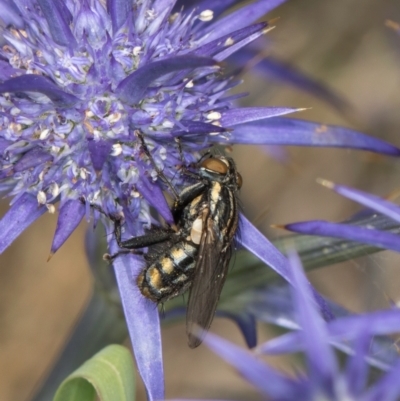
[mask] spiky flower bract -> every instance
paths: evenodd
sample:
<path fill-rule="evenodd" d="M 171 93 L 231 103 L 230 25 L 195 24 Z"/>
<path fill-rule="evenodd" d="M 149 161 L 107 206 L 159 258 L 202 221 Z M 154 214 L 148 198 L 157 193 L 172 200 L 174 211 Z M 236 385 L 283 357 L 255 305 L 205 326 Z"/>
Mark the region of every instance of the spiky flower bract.
<path fill-rule="evenodd" d="M 199 7 L 174 10 L 175 0 L 0 0 L 0 37 L 0 150 L 2 158 L 0 189 L 3 194 L 13 198 L 11 207 L 0 223 L 0 251 L 6 249 L 22 231 L 47 211 L 55 212 L 55 204 L 59 203 L 59 215 L 51 252 L 56 252 L 74 230 L 85 215 L 93 214 L 98 219 L 100 208 L 105 214 L 122 216 L 131 235 L 140 234 L 151 221 L 149 207 L 153 206 L 168 223 L 173 220 L 163 192 L 165 188 L 137 135 L 142 135 L 155 164 L 178 188 L 182 181 L 177 166 L 197 161 L 200 152 L 217 143 L 228 145 L 234 143 L 351 147 L 399 156 L 398 149 L 386 143 L 347 129 L 275 117 L 294 111 L 290 108 L 270 107 L 237 108 L 233 102 L 239 95 L 229 97 L 227 91 L 239 83 L 225 74 L 221 62 L 266 32 L 269 24 L 256 20 L 285 0 L 259 0 L 222 17 L 222 13 L 236 1 L 218 2 L 210 9 L 210 1 L 199 2 Z M 133 280 L 143 263 L 142 258 L 128 255 L 117 259 L 114 265 L 138 366 L 151 398 L 163 398 L 161 346 L 157 310 L 151 302 L 141 296 Z M 242 243 L 256 252 L 285 276 L 285 259 L 259 235 L 246 223 Z M 111 221 L 104 217 L 109 234 L 111 252 L 117 252 Z"/>
<path fill-rule="evenodd" d="M 396 333 L 400 328 L 399 318 L 400 314 L 398 309 L 380 311 L 369 314 L 340 317 L 330 322 L 325 321 L 316 305 L 313 292 L 306 277 L 303 272 L 297 255 L 291 254 L 289 258 L 291 270 L 290 274 L 292 283 L 290 288 L 292 308 L 298 325 L 295 331 L 285 334 L 259 346 L 255 353 L 251 353 L 215 335 L 209 335 L 205 340 L 206 344 L 223 359 L 230 364 L 249 382 L 253 385 L 265 396 L 272 400 L 287 401 L 303 400 L 308 401 L 326 400 L 337 401 L 349 400 L 378 401 L 393 401 L 399 399 L 400 391 L 398 376 L 400 369 L 400 362 L 395 344 L 391 340 L 391 362 L 380 368 L 388 371 L 373 383 L 368 383 L 369 362 L 380 355 L 382 348 L 376 346 L 374 336 Z M 259 359 L 261 353 L 273 354 L 299 352 L 305 353 L 305 371 L 289 376 L 276 370 Z M 344 369 L 340 368 L 332 345 L 338 346 L 349 353 Z"/>
<path fill-rule="evenodd" d="M 346 222 L 342 223 L 333 223 L 320 220 L 293 223 L 283 226 L 288 230 L 304 234 L 342 238 L 352 241 L 356 241 L 381 248 L 400 252 L 400 240 L 398 227 L 394 229 L 381 230 L 385 227 L 375 227 L 372 219 L 367 226 L 360 226 L 355 218 L 350 225 Z M 372 217 L 377 218 L 386 216 L 390 219 L 400 224 L 400 207 L 396 204 L 372 194 L 359 190 L 345 186 L 335 184 L 327 180 L 319 180 L 321 184 L 333 190 L 343 196 L 355 201 L 376 212 Z"/>

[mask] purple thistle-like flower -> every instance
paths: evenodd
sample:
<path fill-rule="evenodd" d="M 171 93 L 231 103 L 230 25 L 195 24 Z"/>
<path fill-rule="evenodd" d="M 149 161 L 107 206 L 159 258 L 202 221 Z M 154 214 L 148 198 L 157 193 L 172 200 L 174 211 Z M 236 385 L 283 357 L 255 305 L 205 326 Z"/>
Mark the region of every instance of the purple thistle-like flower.
<path fill-rule="evenodd" d="M 398 377 L 400 370 L 400 361 L 394 346 L 392 350 L 395 358 L 391 366 L 387 367 L 388 372 L 368 387 L 368 361 L 373 336 L 398 332 L 400 328 L 399 309 L 376 312 L 370 315 L 348 316 L 325 323 L 313 299 L 313 295 L 297 255 L 290 255 L 291 295 L 293 307 L 299 326 L 299 330 L 282 336 L 263 344 L 253 354 L 210 333 L 205 339 L 205 343 L 215 352 L 238 371 L 245 379 L 251 383 L 263 394 L 273 400 L 293 401 L 301 399 L 305 401 L 328 400 L 336 401 L 347 400 L 376 401 L 380 400 L 389 401 L 400 399 L 400 384 Z M 299 352 L 305 353 L 306 370 L 295 377 L 288 377 L 259 360 L 258 355 L 262 353 Z M 340 369 L 331 343 L 340 340 L 352 345 L 352 351 L 343 370 Z"/>
<path fill-rule="evenodd" d="M 224 74 L 221 62 L 269 30 L 268 23 L 255 21 L 285 0 L 259 0 L 225 16 L 219 17 L 234 1 L 216 2 L 214 11 L 207 6 L 215 2 L 205 1 L 201 6 L 173 12 L 176 0 L 65 0 L 0 0 L 0 37 L 0 147 L 1 157 L 0 192 L 12 198 L 11 207 L 0 223 L 0 252 L 4 251 L 29 225 L 47 211 L 53 213 L 59 203 L 59 218 L 50 252 L 55 253 L 71 234 L 85 215 L 99 218 L 99 212 L 90 207 L 95 204 L 107 214 L 122 216 L 131 235 L 139 235 L 151 222 L 150 205 L 168 222 L 172 221 L 171 213 L 163 194 L 165 188 L 137 136 L 142 135 L 156 165 L 178 189 L 185 183 L 177 166 L 197 161 L 200 153 L 216 143 L 227 145 L 234 143 L 350 147 L 399 156 L 400 150 L 384 142 L 350 130 L 297 120 L 275 118 L 297 110 L 283 107 L 237 108 L 234 102 L 240 95 L 229 96 L 226 92 L 240 82 Z M 151 399 L 161 399 L 164 394 L 158 311 L 150 301 L 142 297 L 135 283 L 135 278 L 143 265 L 143 258 L 125 254 L 115 261 L 114 266 L 138 367 Z M 244 219 L 242 243 L 287 279 L 286 259 Z M 110 252 L 117 252 L 111 221 L 104 218 L 110 241 Z M 176 144 L 181 143 L 183 159 Z"/>

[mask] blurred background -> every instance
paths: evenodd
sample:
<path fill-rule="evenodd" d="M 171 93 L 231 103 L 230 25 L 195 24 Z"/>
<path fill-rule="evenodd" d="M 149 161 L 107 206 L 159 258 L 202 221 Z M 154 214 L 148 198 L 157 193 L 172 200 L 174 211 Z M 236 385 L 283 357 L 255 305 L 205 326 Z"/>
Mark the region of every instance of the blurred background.
<path fill-rule="evenodd" d="M 279 17 L 275 29 L 267 35 L 274 43 L 271 54 L 330 87 L 347 100 L 352 107 L 345 113 L 340 113 L 320 100 L 279 82 L 265 79 L 250 70 L 242 76 L 245 81 L 239 90 L 251 92 L 245 104 L 311 108 L 293 117 L 350 127 L 400 145 L 400 36 L 384 25 L 387 18 L 400 23 L 400 2 L 395 0 L 290 0 L 269 15 L 269 19 Z M 0 401 L 27 401 L 61 349 L 91 293 L 92 281 L 84 250 L 84 236 L 87 225 L 83 224 L 48 263 L 47 259 L 56 223 L 56 216 L 48 214 L 31 226 L 0 258 Z M 237 146 L 232 153 L 244 180 L 241 196 L 244 214 L 271 239 L 285 234 L 269 226 L 310 219 L 344 220 L 359 209 L 358 205 L 342 198 L 316 183 L 318 177 L 386 196 L 399 189 L 399 163 L 391 158 L 358 151 L 300 148 L 286 148 L 288 161 L 283 163 L 270 155 L 271 149 Z M 258 395 L 229 367 L 204 346 L 192 350 L 187 347 L 184 323 L 167 327 L 163 332 L 167 398 L 195 398 L 258 399 Z M 321 269 L 309 275 L 320 292 L 353 311 L 381 308 L 398 299 L 400 280 L 398 272 L 399 256 L 388 251 Z M 241 345 L 245 342 L 234 324 L 224 319 L 215 319 L 212 330 Z M 264 327 L 259 327 L 260 340 L 268 338 L 269 334 Z M 8 201 L 3 199 L 1 215 L 8 209 Z M 138 399 L 145 399 L 143 388 Z"/>

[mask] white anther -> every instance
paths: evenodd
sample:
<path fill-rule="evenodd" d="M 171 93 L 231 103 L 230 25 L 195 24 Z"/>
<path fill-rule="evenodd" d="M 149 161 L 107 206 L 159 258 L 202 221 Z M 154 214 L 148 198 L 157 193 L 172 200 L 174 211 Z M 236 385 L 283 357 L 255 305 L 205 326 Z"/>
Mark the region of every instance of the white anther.
<path fill-rule="evenodd" d="M 97 140 L 99 140 L 101 138 L 102 134 L 103 133 L 99 130 L 95 129 L 93 129 L 93 137 Z"/>
<path fill-rule="evenodd" d="M 174 122 L 173 124 L 172 122 L 168 120 L 164 120 L 162 124 L 163 128 L 171 128 L 174 126 Z"/>
<path fill-rule="evenodd" d="M 148 20 L 152 20 L 155 19 L 156 15 L 156 14 L 155 10 L 151 9 L 148 9 L 146 12 L 146 16 Z"/>
<path fill-rule="evenodd" d="M 10 113 L 12 116 L 16 116 L 16 115 L 20 114 L 21 110 L 16 107 L 12 107 L 10 111 Z"/>
<path fill-rule="evenodd" d="M 54 214 L 56 210 L 55 206 L 51 204 L 46 204 L 46 208 L 47 206 L 48 211 L 50 214 Z"/>
<path fill-rule="evenodd" d="M 86 179 L 87 177 L 90 173 L 87 169 L 83 168 L 81 168 L 79 172 L 79 174 L 81 178 L 82 179 Z"/>
<path fill-rule="evenodd" d="M 140 46 L 135 46 L 133 49 L 133 56 L 138 56 L 142 51 L 142 47 Z"/>
<path fill-rule="evenodd" d="M 167 157 L 167 151 L 165 147 L 161 147 L 159 151 L 160 158 L 163 160 L 165 160 Z"/>
<path fill-rule="evenodd" d="M 115 112 L 106 117 L 106 120 L 110 123 L 114 123 L 120 120 L 122 115 L 120 112 Z"/>
<path fill-rule="evenodd" d="M 55 183 L 50 184 L 48 191 L 50 192 L 53 197 L 57 197 L 59 195 L 60 191 L 60 189 L 57 183 L 53 182 Z"/>
<path fill-rule="evenodd" d="M 37 199 L 38 203 L 44 205 L 42 204 L 46 204 L 47 198 L 45 192 L 41 191 L 40 190 L 37 194 Z"/>
<path fill-rule="evenodd" d="M 208 9 L 207 10 L 203 10 L 200 14 L 198 18 L 202 21 L 204 22 L 208 22 L 212 20 L 214 15 L 213 11 Z"/>
<path fill-rule="evenodd" d="M 45 129 L 40 133 L 39 138 L 40 140 L 44 140 L 47 139 L 50 133 L 50 130 L 49 129 Z"/>
<path fill-rule="evenodd" d="M 122 145 L 117 143 L 117 144 L 112 145 L 112 149 L 111 154 L 113 156 L 118 156 L 122 153 L 123 147 L 122 149 Z"/>
<path fill-rule="evenodd" d="M 234 44 L 236 42 L 232 39 L 234 38 L 228 37 L 230 38 L 227 38 L 224 44 L 224 46 L 230 46 Z"/>
<path fill-rule="evenodd" d="M 221 119 L 222 116 L 221 113 L 220 113 L 216 111 L 211 111 L 213 112 L 208 113 L 206 117 L 207 117 L 207 119 L 212 121 Z"/>
<path fill-rule="evenodd" d="M 92 200 L 95 201 L 100 197 L 100 190 L 95 191 L 92 195 Z"/>
<path fill-rule="evenodd" d="M 154 182 L 157 178 L 158 176 L 158 173 L 154 170 L 152 170 L 150 176 L 151 174 L 151 176 Z"/>

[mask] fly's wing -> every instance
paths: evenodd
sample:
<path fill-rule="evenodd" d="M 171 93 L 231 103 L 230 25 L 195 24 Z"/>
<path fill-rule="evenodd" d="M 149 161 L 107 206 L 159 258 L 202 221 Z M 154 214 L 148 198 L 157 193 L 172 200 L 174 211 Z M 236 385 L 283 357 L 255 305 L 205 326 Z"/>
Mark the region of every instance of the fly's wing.
<path fill-rule="evenodd" d="M 200 345 L 202 341 L 202 337 L 195 336 L 196 325 L 207 331 L 212 322 L 223 285 L 226 279 L 231 253 L 231 247 L 227 245 L 226 241 L 221 240 L 218 228 L 210 217 L 207 209 L 203 215 L 203 230 L 199 249 L 199 253 L 189 297 L 186 321 L 186 328 L 188 339 L 189 347 L 194 348 Z"/>

